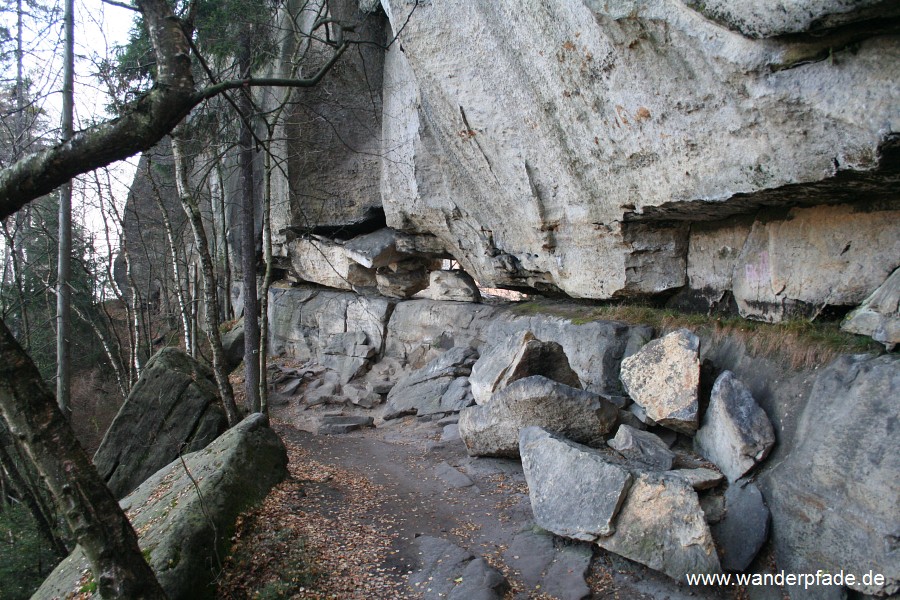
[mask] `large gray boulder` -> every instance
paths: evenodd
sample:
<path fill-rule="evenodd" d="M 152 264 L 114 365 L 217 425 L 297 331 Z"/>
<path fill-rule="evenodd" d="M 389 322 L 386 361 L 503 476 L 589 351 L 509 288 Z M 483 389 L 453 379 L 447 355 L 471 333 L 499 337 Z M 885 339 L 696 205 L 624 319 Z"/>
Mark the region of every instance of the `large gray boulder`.
<path fill-rule="evenodd" d="M 858 574 L 873 572 L 885 576 L 882 584 L 857 582 L 849 587 L 867 594 L 888 595 L 900 591 L 900 555 L 897 551 L 900 513 L 897 509 L 900 496 L 900 438 L 898 434 L 898 398 L 900 394 L 900 357 L 893 355 L 878 356 L 857 355 L 841 357 L 818 374 L 794 436 L 793 446 L 787 455 L 761 477 L 773 521 L 772 534 L 779 566 L 793 572 L 840 571 Z M 834 598 L 834 590 L 820 588 L 809 592 L 808 598 Z"/>
<path fill-rule="evenodd" d="M 687 574 L 704 573 L 715 573 L 721 570 L 714 542 L 696 493 L 683 479 L 662 474 L 642 472 L 636 475 L 615 523 L 616 529 L 612 536 L 597 539 L 598 546 L 664 573 L 676 580 L 683 582 Z"/>
<path fill-rule="evenodd" d="M 471 347 L 455 347 L 445 352 L 422 368 L 415 371 L 395 385 L 388 394 L 386 408 L 382 418 L 391 419 L 410 414 L 426 415 L 459 411 L 473 402 L 469 389 L 468 376 L 479 353 Z"/>
<path fill-rule="evenodd" d="M 287 455 L 281 440 L 267 425 L 264 415 L 254 413 L 202 450 L 189 454 L 161 469 L 121 502 L 139 536 L 140 547 L 170 600 L 211 600 L 216 597 L 216 580 L 222 567 L 215 559 L 227 554 L 238 515 L 263 499 L 272 487 L 287 475 Z M 34 595 L 33 600 L 63 597 L 69 592 L 77 591 L 82 574 L 90 565 L 78 546 L 53 572 Z"/>
<path fill-rule="evenodd" d="M 403 235 L 389 228 L 383 228 L 371 233 L 357 236 L 347 242 L 344 247 L 348 257 L 366 268 L 377 268 L 386 266 L 405 257 L 402 253 L 397 250 L 397 241 Z"/>
<path fill-rule="evenodd" d="M 516 380 L 526 377 L 540 375 L 576 388 L 582 388 L 578 375 L 572 370 L 565 352 L 559 343 L 552 341 L 540 341 L 531 331 L 525 330 L 491 347 L 483 353 L 473 368 L 470 382 L 476 403 L 481 404 L 488 402 L 493 394 Z"/>
<path fill-rule="evenodd" d="M 600 396 L 536 375 L 517 380 L 495 394 L 487 404 L 469 407 L 460 412 L 459 431 L 470 456 L 519 457 L 519 431 L 528 426 L 538 426 L 577 442 L 593 446 L 603 445 L 605 435 L 617 424 L 618 408 Z"/>
<path fill-rule="evenodd" d="M 233 371 L 243 361 L 244 355 L 244 320 L 242 316 L 229 330 L 222 334 L 221 339 L 226 361 L 226 370 L 229 372 Z"/>
<path fill-rule="evenodd" d="M 745 571 L 768 538 L 770 515 L 769 510 L 764 501 L 762 494 L 756 484 L 742 479 L 729 485 L 724 497 L 724 518 L 712 527 L 711 532 L 719 550 L 723 568 L 732 571 Z"/>
<path fill-rule="evenodd" d="M 685 329 L 680 329 L 648 343 L 637 352 L 622 361 L 620 377 L 627 391 L 637 405 L 644 409 L 648 418 L 658 424 L 683 433 L 692 434 L 697 430 L 698 410 L 698 393 L 700 373 L 699 350 L 699 337 Z"/>
<path fill-rule="evenodd" d="M 748 388 L 729 371 L 724 371 L 714 383 L 708 408 L 703 419 L 703 424 L 694 438 L 695 446 L 700 454 L 712 462 L 733 482 L 741 477 L 767 456 L 775 442 L 774 430 L 767 415 L 756 402 Z"/>
<path fill-rule="evenodd" d="M 464 271 L 458 270 L 436 270 L 429 273 L 429 286 L 421 292 L 420 296 L 434 300 L 465 302 L 480 302 L 481 294 L 474 279 Z"/>
<path fill-rule="evenodd" d="M 344 243 L 321 236 L 314 235 L 290 241 L 287 245 L 292 275 L 302 280 L 337 289 L 348 290 L 361 290 L 374 289 L 376 285 L 376 274 L 374 269 L 364 267 L 350 257 Z"/>
<path fill-rule="evenodd" d="M 434 349 L 447 350 L 454 347 L 469 346 L 481 351 L 491 337 L 488 330 L 496 320 L 498 315 L 503 314 L 503 309 L 494 305 L 414 299 L 397 303 L 390 317 L 384 354 L 388 357 L 408 364 L 413 368 L 421 368 L 428 361 L 421 358 Z"/>
<path fill-rule="evenodd" d="M 900 269 L 897 269 L 856 309 L 849 314 L 842 324 L 842 329 L 849 332 L 870 336 L 875 340 L 882 343 L 889 349 L 893 349 L 900 341 Z"/>
<path fill-rule="evenodd" d="M 517 305 L 504 310 L 495 310 L 490 319 L 483 327 L 480 338 L 485 346 L 479 349 L 483 355 L 496 352 L 511 361 L 514 356 L 507 347 L 529 331 L 539 340 L 558 343 L 562 348 L 570 367 L 577 374 L 581 388 L 596 393 L 611 395 L 622 395 L 622 385 L 619 378 L 620 365 L 623 358 L 633 353 L 653 338 L 653 328 L 645 325 L 630 325 L 623 322 L 598 320 L 583 322 L 555 314 L 555 309 L 552 304 L 545 307 L 528 303 Z M 481 307 L 478 314 L 485 315 L 490 306 L 452 303 L 443 303 L 444 311 L 449 313 L 453 306 Z M 501 370 L 510 364 L 499 361 Z M 468 323 L 461 317 L 460 322 Z"/>
<path fill-rule="evenodd" d="M 532 427 L 522 431 L 522 457 L 532 505 L 538 524 L 558 534 L 594 542 L 603 548 L 662 572 L 681 582 L 687 573 L 719 573 L 720 567 L 712 537 L 696 493 L 689 483 L 678 477 L 644 471 L 639 465 L 627 463 L 609 454 L 572 443 L 539 428 Z"/>
<path fill-rule="evenodd" d="M 590 544 L 556 543 L 555 536 L 550 532 L 539 527 L 528 527 L 515 536 L 503 553 L 503 561 L 510 568 L 519 573 L 524 588 L 523 592 L 538 596 L 547 596 L 560 600 L 582 600 L 591 596 L 591 591 L 586 580 L 589 573 L 593 555 L 593 549 Z"/>
<path fill-rule="evenodd" d="M 142 374 L 107 431 L 93 459 L 98 471 L 117 498 L 122 498 L 154 473 L 177 458 L 181 454 L 201 449 L 211 442 L 227 428 L 227 421 L 219 400 L 217 390 L 211 370 L 176 348 L 164 348 L 148 361 Z"/>
<path fill-rule="evenodd" d="M 399 261 L 377 269 L 376 276 L 377 289 L 382 295 L 394 298 L 408 298 L 427 287 L 429 283 L 429 272 L 438 265 L 431 260 L 420 258 L 412 258 Z"/>
<path fill-rule="evenodd" d="M 669 470 L 672 466 L 675 456 L 666 443 L 655 434 L 630 427 L 626 424 L 621 424 L 618 429 L 615 437 L 608 441 L 609 446 L 627 459 L 643 464 L 652 469 L 662 471 Z"/>
<path fill-rule="evenodd" d="M 630 471 L 623 466 L 614 463 L 600 452 L 570 441 L 539 427 L 530 426 L 522 429 L 520 436 L 520 453 L 533 512 L 538 525 L 559 535 L 591 542 L 615 532 L 614 520 L 633 481 Z"/>

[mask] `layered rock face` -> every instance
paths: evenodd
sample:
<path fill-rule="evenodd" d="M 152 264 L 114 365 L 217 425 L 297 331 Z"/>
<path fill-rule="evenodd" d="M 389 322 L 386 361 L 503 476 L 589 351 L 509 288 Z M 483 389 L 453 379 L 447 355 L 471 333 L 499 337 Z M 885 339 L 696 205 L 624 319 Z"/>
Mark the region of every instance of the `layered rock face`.
<path fill-rule="evenodd" d="M 558 289 L 573 297 L 598 298 L 659 293 L 689 286 L 691 299 L 714 305 L 731 292 L 744 316 L 772 321 L 825 304 L 856 305 L 883 282 L 900 260 L 895 142 L 900 113 L 897 97 L 900 50 L 892 19 L 898 9 L 878 2 L 798 2 L 772 10 L 771 2 L 577 1 L 554 3 L 527 1 L 419 3 L 409 17 L 412 3 L 383 0 L 382 5 L 403 43 L 388 50 L 384 73 L 384 129 L 381 193 L 389 227 L 432 235 L 482 284 Z"/>
<path fill-rule="evenodd" d="M 291 278 L 403 298 L 428 286 L 435 258 L 452 258 L 481 285 L 554 291 L 589 300 L 669 294 L 679 306 L 737 309 L 744 317 L 767 321 L 818 314 L 824 306 L 857 306 L 877 290 L 900 264 L 900 102 L 899 10 L 890 2 L 867 0 L 752 1 L 622 0 L 408 2 L 401 0 L 330 1 L 332 17 L 358 23 L 355 35 L 365 42 L 316 87 L 300 92 L 276 133 L 273 151 L 282 166 L 273 178 L 272 218 L 276 260 Z M 217 229 L 228 230 L 238 181 L 228 158 L 222 176 L 201 190 Z M 393 231 L 389 253 L 360 254 L 353 238 L 371 234 L 387 224 Z M 896 319 L 896 310 L 880 308 L 860 328 L 894 340 L 879 319 Z M 132 212 L 147 204 L 148 188 L 145 168 L 137 173 Z M 291 48 L 285 47 L 265 74 L 289 77 Z M 313 43 L 306 67 L 313 70 L 329 53 Z M 162 264 L 167 252 L 159 234 L 149 240 Z M 429 297 L 444 300 L 451 291 L 434 288 Z M 274 106 L 278 96 L 265 93 L 259 102 Z M 300 0 L 290 0 L 284 14 L 297 10 Z M 130 233 L 136 248 L 148 236 Z M 463 298 L 475 294 L 462 283 Z"/>

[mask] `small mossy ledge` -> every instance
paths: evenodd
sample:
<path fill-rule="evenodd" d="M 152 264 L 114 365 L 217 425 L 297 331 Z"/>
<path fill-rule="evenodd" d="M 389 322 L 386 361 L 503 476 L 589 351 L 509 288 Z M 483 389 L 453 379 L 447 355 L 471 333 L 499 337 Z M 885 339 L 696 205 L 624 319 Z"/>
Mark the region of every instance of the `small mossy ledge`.
<path fill-rule="evenodd" d="M 543 314 L 564 318 L 577 325 L 604 320 L 620 321 L 631 324 L 642 324 L 651 326 L 661 335 L 680 328 L 690 329 L 703 339 L 715 342 L 732 338 L 742 343 L 751 356 L 773 359 L 795 370 L 812 368 L 830 363 L 840 354 L 881 353 L 884 348 L 870 338 L 841 331 L 839 321 L 812 321 L 805 319 L 791 319 L 778 323 L 767 323 L 749 320 L 738 316 L 727 316 L 685 312 L 670 308 L 658 307 L 643 303 L 598 304 L 537 299 L 515 304 L 511 310 L 516 314 L 533 316 Z"/>

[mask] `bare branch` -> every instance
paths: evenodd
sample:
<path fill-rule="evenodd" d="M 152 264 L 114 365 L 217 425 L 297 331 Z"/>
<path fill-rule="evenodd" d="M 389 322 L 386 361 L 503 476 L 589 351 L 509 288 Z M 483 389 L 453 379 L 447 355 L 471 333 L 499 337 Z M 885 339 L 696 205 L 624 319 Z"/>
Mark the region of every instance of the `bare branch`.
<path fill-rule="evenodd" d="M 109 5 L 118 7 L 130 10 L 136 12 L 140 12 L 140 9 L 134 6 L 115 0 L 101 0 L 101 2 Z"/>
<path fill-rule="evenodd" d="M 309 78 L 300 79 L 280 78 L 248 78 L 223 81 L 205 88 L 195 95 L 196 100 L 195 104 L 230 90 L 248 87 L 277 87 L 300 88 L 313 87 L 319 83 L 351 44 L 345 42 L 336 48 L 333 56 L 316 74 Z"/>

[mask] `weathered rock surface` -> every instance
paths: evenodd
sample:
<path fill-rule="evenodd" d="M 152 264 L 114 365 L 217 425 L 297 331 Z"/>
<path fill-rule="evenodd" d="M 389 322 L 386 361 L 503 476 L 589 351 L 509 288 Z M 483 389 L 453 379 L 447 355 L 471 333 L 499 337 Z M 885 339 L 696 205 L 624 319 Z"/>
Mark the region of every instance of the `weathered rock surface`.
<path fill-rule="evenodd" d="M 618 514 L 613 535 L 598 539 L 597 543 L 603 548 L 662 572 L 676 580 L 683 581 L 687 573 L 713 573 L 721 571 L 713 540 L 696 494 L 689 484 L 678 478 L 652 473 L 636 474 L 628 495 Z"/>
<path fill-rule="evenodd" d="M 277 435 L 265 425 L 265 418 L 259 413 L 248 417 L 205 448 L 184 456 L 184 465 L 178 460 L 161 469 L 121 502 L 139 536 L 139 544 L 168 597 L 173 600 L 211 600 L 215 597 L 216 581 L 221 567 L 210 560 L 212 556 L 226 556 L 238 515 L 263 499 L 272 487 L 287 475 L 287 457 L 285 449 Z M 35 600 L 66 596 L 68 592 L 78 589 L 78 581 L 89 564 L 79 547 L 58 566 L 33 596 Z"/>
<path fill-rule="evenodd" d="M 605 321 L 593 321 L 575 324 L 572 320 L 550 314 L 528 315 L 528 306 L 500 310 L 483 305 L 471 305 L 455 303 L 442 303 L 448 330 L 444 335 L 453 338 L 452 322 L 448 320 L 457 315 L 466 335 L 475 338 L 471 345 L 485 344 L 486 348 L 480 348 L 482 354 L 490 353 L 495 346 L 505 346 L 507 340 L 520 337 L 529 330 L 537 339 L 560 344 L 571 368 L 577 375 L 582 387 L 586 390 L 605 395 L 617 395 L 622 393 L 619 377 L 619 366 L 623 356 L 628 355 L 652 338 L 653 328 L 646 326 L 634 326 L 619 322 Z M 454 306 L 471 307 L 466 314 Z M 475 328 L 480 328 L 477 337 L 473 335 Z"/>
<path fill-rule="evenodd" d="M 724 569 L 732 571 L 745 571 L 768 538 L 770 515 L 759 488 L 753 483 L 742 480 L 730 484 L 724 496 L 724 518 L 710 529 L 720 553 L 720 559 Z"/>
<path fill-rule="evenodd" d="M 606 395 L 620 395 L 622 391 L 619 379 L 619 365 L 623 356 L 628 355 L 652 338 L 652 328 L 609 321 L 594 321 L 577 324 L 568 319 L 550 314 L 527 315 L 517 307 L 506 308 L 485 304 L 434 301 L 422 299 L 397 302 L 390 317 L 384 355 L 419 368 L 435 356 L 428 356 L 434 350 L 444 350 L 457 346 L 471 346 L 484 353 L 503 341 L 529 330 L 540 340 L 560 343 L 572 369 L 577 375 L 584 389 Z"/>
<path fill-rule="evenodd" d="M 855 310 L 848 315 L 842 325 L 842 329 L 849 332 L 868 336 L 882 343 L 890 350 L 900 342 L 900 269 L 897 269 Z"/>
<path fill-rule="evenodd" d="M 570 441 L 539 427 L 523 428 L 520 435 L 520 452 L 533 512 L 538 525 L 559 535 L 587 541 L 595 541 L 599 538 L 611 535 L 615 530 L 614 520 L 626 497 L 633 480 L 632 475 L 628 469 L 612 462 L 600 452 Z"/>
<path fill-rule="evenodd" d="M 733 482 L 740 478 L 768 455 L 775 442 L 775 435 L 769 418 L 759 406 L 748 388 L 729 371 L 724 371 L 715 381 L 711 394 L 709 406 L 704 416 L 702 427 L 698 430 L 694 440 L 698 452 L 713 463 Z"/>
<path fill-rule="evenodd" d="M 342 384 L 346 383 L 355 378 L 365 373 L 371 365 L 371 360 L 377 353 L 377 349 L 370 344 L 367 334 L 363 331 L 358 330 L 333 334 L 327 339 L 320 358 L 322 364 L 338 373 Z"/>
<path fill-rule="evenodd" d="M 677 469 L 669 472 L 669 475 L 683 479 L 694 489 L 698 491 L 706 490 L 715 487 L 719 484 L 724 481 L 725 477 L 720 473 L 714 470 L 705 468 L 689 468 L 687 469 Z"/>
<path fill-rule="evenodd" d="M 337 435 L 349 433 L 367 427 L 372 427 L 374 423 L 374 418 L 369 416 L 341 415 L 325 415 L 322 418 L 317 431 L 319 435 Z"/>
<path fill-rule="evenodd" d="M 392 388 L 387 397 L 387 404 L 383 417 L 387 420 L 410 414 L 426 415 L 459 411 L 473 402 L 468 383 L 468 377 L 479 353 L 471 347 L 456 347 L 449 350 L 420 369 L 416 370 Z"/>
<path fill-rule="evenodd" d="M 415 299 L 398 303 L 390 318 L 384 355 L 408 364 L 414 368 L 421 368 L 427 361 L 421 360 L 431 349 L 448 350 L 453 347 L 468 346 L 480 349 L 488 338 L 487 329 L 497 314 L 503 312 L 500 308 L 484 304 L 473 304 L 454 302 L 444 302 L 421 299 Z"/>
<path fill-rule="evenodd" d="M 177 458 L 179 454 L 199 450 L 211 442 L 227 428 L 226 418 L 220 405 L 212 372 L 177 348 L 164 348 L 148 361 L 141 376 L 106 433 L 93 459 L 98 471 L 117 498 L 121 498 L 133 490 L 151 475 Z"/>
<path fill-rule="evenodd" d="M 230 372 L 234 370 L 243 360 L 244 356 L 244 321 L 242 317 L 233 327 L 222 335 L 221 338 L 226 361 L 226 370 Z"/>
<path fill-rule="evenodd" d="M 633 465 L 617 464 L 616 458 L 557 437 L 540 428 L 529 427 L 521 435 L 523 464 L 537 523 L 557 534 L 595 542 L 603 548 L 662 572 L 681 581 L 686 573 L 719 573 L 720 567 L 713 541 L 696 493 L 687 482 L 679 478 L 635 469 Z"/>
<path fill-rule="evenodd" d="M 401 234 L 389 228 L 382 228 L 375 232 L 354 237 L 343 246 L 349 258 L 366 268 L 376 268 L 383 267 L 408 257 L 397 250 L 397 241 Z"/>
<path fill-rule="evenodd" d="M 675 455 L 669 448 L 667 444 L 654 434 L 647 431 L 642 431 L 624 424 L 619 426 L 615 437 L 608 441 L 608 445 L 627 459 L 641 463 L 654 470 L 666 471 L 671 468 Z"/>
<path fill-rule="evenodd" d="M 283 353 L 302 360 L 314 359 L 321 362 L 323 351 L 333 335 L 359 331 L 365 333 L 369 345 L 375 348 L 381 348 L 385 341 L 385 331 L 396 301 L 382 297 L 358 295 L 351 292 L 331 291 L 309 286 L 292 287 L 274 287 L 270 289 L 269 306 L 271 351 L 276 354 Z"/>
<path fill-rule="evenodd" d="M 376 284 L 375 270 L 365 268 L 350 257 L 345 247 L 341 242 L 320 236 L 312 236 L 294 240 L 287 245 L 292 274 L 302 280 L 341 290 L 362 290 L 374 288 Z"/>
<path fill-rule="evenodd" d="M 878 586 L 858 583 L 850 587 L 864 593 L 885 595 L 900 592 L 900 559 L 897 548 L 900 514 L 897 510 L 897 500 L 900 496 L 900 455 L 897 431 L 897 399 L 900 395 L 900 357 L 889 355 L 877 357 L 859 355 L 842 357 L 819 373 L 799 422 L 790 453 L 761 478 L 773 520 L 772 534 L 780 567 L 802 573 L 805 569 L 867 573 L 870 569 L 885 576 L 885 584 Z M 830 598 L 833 591 L 821 588 L 810 591 L 810 597 Z"/>
<path fill-rule="evenodd" d="M 643 408 L 649 418 L 656 423 L 683 433 L 691 434 L 697 430 L 698 408 L 698 391 L 700 371 L 699 354 L 699 338 L 688 330 L 682 329 L 647 343 L 640 351 L 622 360 L 621 379 L 626 389 L 636 404 Z"/>
<path fill-rule="evenodd" d="M 567 357 L 561 345 L 556 342 L 544 342 L 536 338 L 531 331 L 523 331 L 486 351 L 474 365 L 470 381 L 476 404 L 486 404 L 493 394 L 515 381 L 526 377 L 539 375 L 575 388 L 582 388 L 578 375 L 571 368 Z"/>
<path fill-rule="evenodd" d="M 501 600 L 509 586 L 504 576 L 482 559 L 446 540 L 429 536 L 421 536 L 418 540 L 420 568 L 409 576 L 409 586 L 425 600 Z"/>
<path fill-rule="evenodd" d="M 428 286 L 420 295 L 433 300 L 439 300 L 465 302 L 480 302 L 481 294 L 473 278 L 463 270 L 439 270 L 430 272 Z"/>
<path fill-rule="evenodd" d="M 569 543 L 557 545 L 552 534 L 542 529 L 536 527 L 526 529 L 515 536 L 503 554 L 504 562 L 513 569 L 519 572 L 526 592 L 536 595 L 544 594 L 560 600 L 579 600 L 590 597 L 591 592 L 585 580 L 592 558 L 592 547 L 588 544 L 575 544 Z"/>
<path fill-rule="evenodd" d="M 897 177 L 890 132 L 898 131 L 895 82 L 900 74 L 900 45 L 892 35 L 897 9 L 885 2 L 804 1 L 785 5 L 774 0 L 695 2 L 672 1 L 544 3 L 503 0 L 486 5 L 458 2 L 418 6 L 407 23 L 410 4 L 386 0 L 383 4 L 394 32 L 405 25 L 403 50 L 391 48 L 385 59 L 382 195 L 388 224 L 406 231 L 433 234 L 480 283 L 557 288 L 572 296 L 599 298 L 664 291 L 686 283 L 687 220 L 722 224 L 735 214 L 752 215 L 760 208 L 875 200 L 872 213 L 882 212 L 883 229 L 900 238 L 892 208 L 876 202 L 891 198 Z M 826 277 L 790 278 L 784 292 L 767 273 L 759 280 L 776 298 L 774 303 L 807 302 L 820 306 L 855 286 L 849 276 L 820 296 Z M 809 244 L 797 272 L 839 271 L 845 242 L 836 250 Z M 897 265 L 897 257 L 870 248 L 872 259 L 844 264 L 882 278 Z M 758 255 L 733 265 L 732 273 L 758 271 Z M 859 231 L 854 223 L 836 221 L 838 231 Z M 783 212 L 772 216 L 777 225 L 791 225 Z"/>
<path fill-rule="evenodd" d="M 435 468 L 434 472 L 435 476 L 445 482 L 450 488 L 460 488 L 472 486 L 475 483 L 466 475 L 448 463 L 443 461 Z"/>
<path fill-rule="evenodd" d="M 685 0 L 685 4 L 694 8 L 707 17 L 747 36 L 756 38 L 769 37 L 825 29 L 860 20 L 880 17 L 897 16 L 898 9 L 877 0 L 864 0 L 849 2 L 845 0 L 799 0 L 786 5 L 776 0 L 754 0 L 736 3 L 725 0 L 700 1 L 696 0 Z"/>
<path fill-rule="evenodd" d="M 394 298 L 408 298 L 429 286 L 429 273 L 436 265 L 431 261 L 418 258 L 414 258 L 391 263 L 386 266 L 378 268 L 376 272 L 376 280 L 378 291 L 383 295 Z"/>
<path fill-rule="evenodd" d="M 688 256 L 688 285 L 706 300 L 699 308 L 715 307 L 730 291 L 741 315 L 753 319 L 774 322 L 793 316 L 813 316 L 824 304 L 850 306 L 858 304 L 882 283 L 899 261 L 896 257 L 900 249 L 893 223 L 900 217 L 900 211 L 868 211 L 846 205 L 791 209 L 786 217 L 754 221 L 745 219 L 731 220 L 720 228 L 706 223 L 693 227 Z"/>
<path fill-rule="evenodd" d="M 342 387 L 342 394 L 353 404 L 365 408 L 373 408 L 383 402 L 383 397 L 379 394 L 357 385 L 346 385 Z"/>
<path fill-rule="evenodd" d="M 495 394 L 487 404 L 469 407 L 460 412 L 459 431 L 470 456 L 496 456 L 519 457 L 519 433 L 523 428 L 534 425 L 577 442 L 595 446 L 603 444 L 605 435 L 616 425 L 619 410 L 600 396 L 537 375 L 517 380 Z"/>

